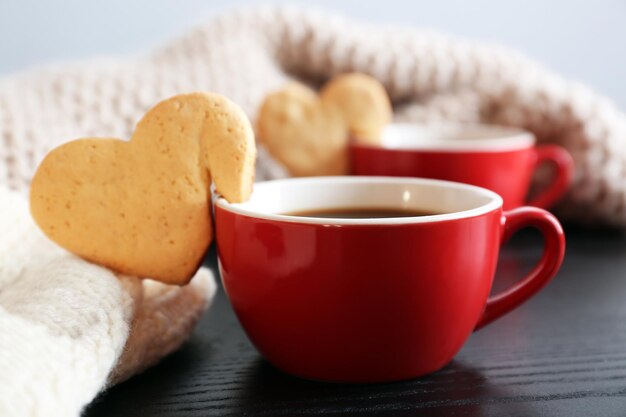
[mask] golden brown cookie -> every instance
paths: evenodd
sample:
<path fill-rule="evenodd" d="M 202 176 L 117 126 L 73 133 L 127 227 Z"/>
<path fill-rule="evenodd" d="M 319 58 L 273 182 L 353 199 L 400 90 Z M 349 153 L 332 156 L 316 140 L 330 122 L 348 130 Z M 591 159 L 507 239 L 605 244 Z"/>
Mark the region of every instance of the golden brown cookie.
<path fill-rule="evenodd" d="M 389 98 L 383 86 L 375 79 L 368 75 L 356 73 L 338 75 L 325 84 L 320 93 L 322 101 L 335 103 L 349 127 L 351 138 L 360 142 L 376 144 L 380 142 L 382 130 L 392 120 L 392 110 Z"/>
<path fill-rule="evenodd" d="M 260 108 L 257 121 L 257 130 L 259 141 L 263 143 L 271 154 L 287 168 L 293 176 L 339 175 L 345 174 L 347 169 L 347 156 L 348 128 L 336 106 L 320 99 L 314 91 L 299 83 L 290 83 L 282 90 L 269 95 Z"/>
<path fill-rule="evenodd" d="M 391 104 L 384 88 L 376 79 L 363 74 L 352 73 L 336 76 L 323 87 L 319 96 L 314 91 L 299 83 L 291 83 L 282 90 L 269 95 L 260 107 L 257 122 L 257 131 L 260 142 L 264 143 L 270 153 L 287 168 L 293 176 L 340 175 L 346 174 L 348 167 L 347 147 L 350 138 L 360 142 L 375 144 L 380 142 L 382 130 L 391 120 L 392 114 Z"/>
<path fill-rule="evenodd" d="M 214 183 L 217 191 L 232 203 L 246 200 L 251 194 L 256 152 L 253 133 L 249 122 L 241 109 L 225 97 L 210 93 L 194 93 L 172 97 L 156 105 L 141 119 L 129 142 L 116 139 L 88 138 L 75 140 L 52 150 L 41 163 L 33 179 L 30 196 L 31 212 L 37 224 L 49 238 L 66 249 L 86 259 L 128 275 L 153 278 L 169 284 L 186 284 L 196 271 L 212 239 L 210 183 Z"/>

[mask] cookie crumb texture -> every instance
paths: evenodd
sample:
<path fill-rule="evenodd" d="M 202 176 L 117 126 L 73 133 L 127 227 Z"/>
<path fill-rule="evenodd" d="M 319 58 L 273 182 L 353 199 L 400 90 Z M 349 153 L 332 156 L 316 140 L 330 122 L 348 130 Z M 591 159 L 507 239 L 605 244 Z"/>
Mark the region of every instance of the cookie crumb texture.
<path fill-rule="evenodd" d="M 197 270 L 212 239 L 210 199 L 210 185 L 213 180 L 218 192 L 231 202 L 244 201 L 250 196 L 254 179 L 255 147 L 252 129 L 242 110 L 228 99 L 216 94 L 194 93 L 173 97 L 158 104 L 150 110 L 138 124 L 129 142 L 110 138 L 86 138 L 69 142 L 51 151 L 43 160 L 33 178 L 30 197 L 31 212 L 37 224 L 48 237 L 64 248 L 90 261 L 129 275 L 151 278 L 170 284 L 186 284 Z"/>

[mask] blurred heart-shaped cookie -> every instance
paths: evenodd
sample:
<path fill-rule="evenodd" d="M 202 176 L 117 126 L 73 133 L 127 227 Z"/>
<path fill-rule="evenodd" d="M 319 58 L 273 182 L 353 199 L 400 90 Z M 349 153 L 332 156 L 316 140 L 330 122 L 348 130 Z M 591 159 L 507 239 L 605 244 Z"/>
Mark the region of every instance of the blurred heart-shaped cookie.
<path fill-rule="evenodd" d="M 146 113 L 128 142 L 117 139 L 87 138 L 69 142 L 51 151 L 42 161 L 32 181 L 30 197 L 31 213 L 37 224 L 48 237 L 64 248 L 86 259 L 128 275 L 153 278 L 166 283 L 186 284 L 197 270 L 212 239 L 210 186 L 213 181 L 218 192 L 231 202 L 247 200 L 252 189 L 256 151 L 253 132 L 249 122 L 241 109 L 223 96 L 209 93 L 193 93 L 173 97 L 158 104 Z"/>
<path fill-rule="evenodd" d="M 332 79 L 324 86 L 319 94 L 302 84 L 296 83 L 289 84 L 283 89 L 267 96 L 260 108 L 257 121 L 257 132 L 260 140 L 267 148 L 269 152 L 295 176 L 338 175 L 346 174 L 348 168 L 347 147 L 350 139 L 372 143 L 379 142 L 382 128 L 390 122 L 392 113 L 389 99 L 382 85 L 372 77 L 363 74 L 352 73 L 341 75 Z"/>
<path fill-rule="evenodd" d="M 380 142 L 383 128 L 392 121 L 392 110 L 390 101 L 385 89 L 378 81 L 370 76 L 359 73 L 350 73 L 337 76 L 326 83 L 320 92 L 320 96 L 324 102 L 331 102 L 336 105 L 350 129 L 350 135 L 354 140 L 365 143 L 375 144 Z"/>
<path fill-rule="evenodd" d="M 344 173 L 347 166 L 347 158 L 346 147 L 348 139 L 348 128 L 337 108 L 333 104 L 320 100 L 316 92 L 299 83 L 290 83 L 282 90 L 269 95 L 265 100 L 259 111 L 257 126 L 259 139 L 273 156 L 284 165 L 293 176 L 336 175 Z"/>

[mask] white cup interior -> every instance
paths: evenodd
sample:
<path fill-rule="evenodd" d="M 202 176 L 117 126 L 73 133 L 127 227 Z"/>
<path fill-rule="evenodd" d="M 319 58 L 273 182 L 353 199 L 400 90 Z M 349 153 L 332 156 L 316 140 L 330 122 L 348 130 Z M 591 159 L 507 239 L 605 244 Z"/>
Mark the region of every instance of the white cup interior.
<path fill-rule="evenodd" d="M 478 124 L 448 123 L 419 124 L 415 123 L 396 123 L 388 126 L 384 129 L 382 137 L 382 146 L 391 149 L 437 150 L 446 151 L 499 151 L 514 150 L 532 147 L 535 142 L 534 136 L 529 132 L 515 128 L 493 125 Z"/>
<path fill-rule="evenodd" d="M 480 215 L 496 209 L 502 205 L 502 198 L 494 192 L 479 187 L 453 182 L 419 178 L 376 177 L 341 176 L 339 177 L 322 177 L 294 178 L 256 183 L 251 198 L 243 203 L 228 203 L 224 198 L 218 198 L 216 204 L 224 209 L 240 214 L 257 218 L 304 223 L 333 224 L 395 224 L 416 223 L 449 220 Z M 377 218 L 323 218 L 291 216 L 285 214 L 303 211 L 347 208 L 380 209 L 400 209 L 431 212 L 438 214 L 415 217 Z"/>

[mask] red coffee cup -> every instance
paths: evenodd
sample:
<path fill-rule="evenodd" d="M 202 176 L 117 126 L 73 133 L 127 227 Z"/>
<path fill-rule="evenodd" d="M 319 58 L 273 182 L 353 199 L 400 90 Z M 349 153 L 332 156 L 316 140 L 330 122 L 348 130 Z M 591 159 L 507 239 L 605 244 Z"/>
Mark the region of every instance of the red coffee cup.
<path fill-rule="evenodd" d="M 250 201 L 234 205 L 221 198 L 216 201 L 215 214 L 219 264 L 225 290 L 240 321 L 252 342 L 271 363 L 288 373 L 315 380 L 362 383 L 401 380 L 431 373 L 446 365 L 460 349 L 471 333 L 517 307 L 539 291 L 558 271 L 564 255 L 565 241 L 562 229 L 556 218 L 542 209 L 525 207 L 502 213 L 502 198 L 491 191 L 470 185 L 430 179 L 346 176 L 279 180 L 256 184 Z M 496 267 L 500 245 L 517 230 L 527 226 L 539 228 L 546 240 L 543 255 L 535 268 L 518 283 L 504 292 L 488 298 Z M 443 213 L 417 217 L 365 219 L 334 219 L 287 216 L 280 213 L 329 208 L 403 208 Z"/>
<path fill-rule="evenodd" d="M 467 183 L 487 188 L 501 195 L 504 201 L 504 209 L 511 209 L 525 204 L 533 173 L 538 166 L 544 163 L 552 164 L 555 168 L 555 174 L 550 184 L 534 198 L 526 204 L 547 209 L 554 205 L 568 189 L 573 177 L 573 160 L 568 151 L 557 145 L 547 145 L 535 146 L 535 138 L 532 133 L 518 129 L 491 125 L 442 123 L 429 125 L 411 124 L 393 124 L 384 129 L 381 147 L 356 143 L 351 144 L 352 173 L 358 175 L 377 175 L 434 178 Z"/>

